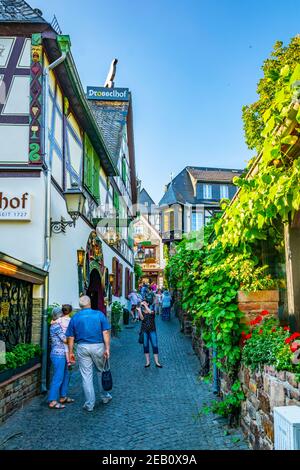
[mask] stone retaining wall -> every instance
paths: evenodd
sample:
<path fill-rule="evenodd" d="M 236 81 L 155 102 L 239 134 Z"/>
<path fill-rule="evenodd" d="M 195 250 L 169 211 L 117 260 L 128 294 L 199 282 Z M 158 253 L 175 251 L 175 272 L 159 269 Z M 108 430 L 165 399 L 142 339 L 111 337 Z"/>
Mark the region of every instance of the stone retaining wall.
<path fill-rule="evenodd" d="M 263 370 L 252 372 L 247 367 L 242 367 L 240 371 L 239 376 L 246 398 L 242 405 L 241 414 L 241 424 L 243 431 L 248 439 L 250 444 L 253 449 L 269 450 L 274 448 L 273 408 L 279 406 L 300 405 L 300 383 L 296 382 L 295 374 L 283 371 L 278 373 L 272 366 L 265 366 Z"/>
<path fill-rule="evenodd" d="M 41 365 L 37 364 L 26 371 L 12 377 L 7 381 L 0 383 L 0 423 L 4 421 L 25 403 L 30 399 L 40 393 Z"/>

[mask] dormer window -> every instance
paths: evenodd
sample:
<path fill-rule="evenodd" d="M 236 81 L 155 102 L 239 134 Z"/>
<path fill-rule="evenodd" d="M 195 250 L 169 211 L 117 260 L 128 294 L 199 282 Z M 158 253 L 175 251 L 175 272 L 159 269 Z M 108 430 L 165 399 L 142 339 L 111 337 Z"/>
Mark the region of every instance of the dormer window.
<path fill-rule="evenodd" d="M 206 199 L 212 199 L 212 185 L 206 184 L 204 184 L 203 187 L 203 198 Z"/>
<path fill-rule="evenodd" d="M 220 185 L 220 199 L 227 198 L 229 198 L 229 189 L 228 185 Z"/>

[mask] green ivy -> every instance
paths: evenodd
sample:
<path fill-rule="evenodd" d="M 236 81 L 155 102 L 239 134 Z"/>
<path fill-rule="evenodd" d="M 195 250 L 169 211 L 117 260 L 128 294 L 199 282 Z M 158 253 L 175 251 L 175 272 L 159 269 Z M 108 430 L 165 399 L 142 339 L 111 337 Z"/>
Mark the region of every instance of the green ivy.
<path fill-rule="evenodd" d="M 123 308 L 122 304 L 118 301 L 114 301 L 112 304 L 111 309 L 111 318 L 112 334 L 116 336 L 120 333 L 121 329 L 120 322 L 121 317 L 123 313 Z"/>
<path fill-rule="evenodd" d="M 243 392 L 240 381 L 236 380 L 233 384 L 229 393 L 224 397 L 222 401 L 218 400 L 212 401 L 209 406 L 204 406 L 201 411 L 206 414 L 212 412 L 219 415 L 223 417 L 230 417 L 239 413 L 241 403 L 245 398 L 244 392 Z"/>
<path fill-rule="evenodd" d="M 273 239 L 278 248 L 283 246 L 282 225 L 300 209 L 300 158 L 298 149 L 299 135 L 300 111 L 298 99 L 300 95 L 300 63 L 293 67 L 286 65 L 282 68 L 275 86 L 274 99 L 263 115 L 264 124 L 262 134 L 262 141 L 260 158 L 254 175 L 247 178 L 235 178 L 234 182 L 240 187 L 240 194 L 226 210 L 226 216 L 217 224 L 216 229 L 218 236 L 222 241 L 223 246 L 235 247 L 269 238 Z M 293 157 L 289 156 L 293 147 Z"/>

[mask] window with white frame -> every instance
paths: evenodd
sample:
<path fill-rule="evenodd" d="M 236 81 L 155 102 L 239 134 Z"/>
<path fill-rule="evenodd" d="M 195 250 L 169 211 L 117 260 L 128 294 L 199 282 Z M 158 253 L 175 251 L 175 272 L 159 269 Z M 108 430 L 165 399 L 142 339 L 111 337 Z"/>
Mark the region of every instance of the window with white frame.
<path fill-rule="evenodd" d="M 191 229 L 192 231 L 196 231 L 200 230 L 203 225 L 203 213 L 195 210 L 193 208 L 192 212 Z"/>
<path fill-rule="evenodd" d="M 220 185 L 220 199 L 227 198 L 229 198 L 229 189 L 228 185 Z"/>
<path fill-rule="evenodd" d="M 203 187 L 203 198 L 206 199 L 212 199 L 212 185 L 206 184 L 204 184 Z"/>

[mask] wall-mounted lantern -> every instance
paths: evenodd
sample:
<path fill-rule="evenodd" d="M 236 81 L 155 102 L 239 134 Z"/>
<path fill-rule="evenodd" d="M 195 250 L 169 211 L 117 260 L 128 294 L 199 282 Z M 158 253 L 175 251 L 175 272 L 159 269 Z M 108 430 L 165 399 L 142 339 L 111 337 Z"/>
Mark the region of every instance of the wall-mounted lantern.
<path fill-rule="evenodd" d="M 67 190 L 63 192 L 65 200 L 67 211 L 70 216 L 72 220 L 67 222 L 62 216 L 60 221 L 51 221 L 51 231 L 55 233 L 59 233 L 63 232 L 64 234 L 67 226 L 71 226 L 75 227 L 76 221 L 83 213 L 86 198 L 81 189 L 76 185 L 72 185 L 72 188 Z"/>
<path fill-rule="evenodd" d="M 77 265 L 81 267 L 83 267 L 84 263 L 85 253 L 85 251 L 82 247 L 81 249 L 77 250 Z"/>

